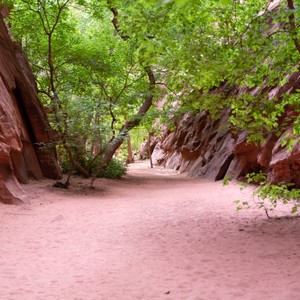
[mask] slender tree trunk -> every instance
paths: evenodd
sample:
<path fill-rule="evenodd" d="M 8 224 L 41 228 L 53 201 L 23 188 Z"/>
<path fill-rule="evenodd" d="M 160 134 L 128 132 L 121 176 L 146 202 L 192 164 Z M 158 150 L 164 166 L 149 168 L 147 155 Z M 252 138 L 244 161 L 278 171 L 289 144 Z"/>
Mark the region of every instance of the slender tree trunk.
<path fill-rule="evenodd" d="M 66 0 L 65 2 L 58 6 L 59 9 L 55 18 L 54 22 L 50 27 L 47 17 L 47 13 L 44 6 L 42 5 L 40 0 L 37 0 L 37 3 L 41 6 L 38 12 L 39 17 L 41 21 L 42 25 L 44 31 L 47 36 L 48 42 L 48 54 L 47 61 L 49 69 L 49 88 L 52 94 L 48 93 L 48 95 L 54 105 L 54 114 L 57 124 L 60 138 L 68 156 L 69 160 L 72 164 L 71 168 L 76 167 L 81 174 L 86 177 L 90 177 L 89 176 L 88 172 L 78 163 L 74 157 L 72 150 L 68 143 L 68 131 L 67 112 L 63 110 L 62 104 L 57 91 L 56 86 L 56 70 L 53 59 L 53 37 L 56 29 L 58 25 L 62 14 L 70 0 Z M 62 117 L 59 117 L 59 112 L 64 112 Z"/>
<path fill-rule="evenodd" d="M 148 132 L 148 152 L 150 163 L 150 167 L 153 168 L 152 154 L 151 151 L 151 134 L 152 133 Z"/>
<path fill-rule="evenodd" d="M 132 150 L 131 141 L 130 134 L 128 134 L 127 139 L 127 150 L 128 154 L 127 159 L 127 163 L 132 163 L 134 162 L 134 158 Z"/>
<path fill-rule="evenodd" d="M 139 125 L 143 116 L 144 116 L 151 106 L 153 101 L 154 95 L 155 82 L 154 75 L 150 67 L 144 69 L 148 76 L 149 81 L 149 85 L 148 90 L 149 92 L 141 106 L 138 112 L 133 119 L 126 122 L 122 127 L 117 136 L 112 139 L 109 143 L 102 158 L 101 162 L 97 171 L 98 173 L 104 168 L 108 165 L 117 149 L 120 147 L 127 136 L 128 132 L 133 128 Z"/>

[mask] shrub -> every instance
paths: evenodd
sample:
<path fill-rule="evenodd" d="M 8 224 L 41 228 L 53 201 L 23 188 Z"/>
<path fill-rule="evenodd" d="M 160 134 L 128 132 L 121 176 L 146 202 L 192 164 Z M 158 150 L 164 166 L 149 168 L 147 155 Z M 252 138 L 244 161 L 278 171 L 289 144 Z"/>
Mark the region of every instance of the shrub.
<path fill-rule="evenodd" d="M 98 174 L 98 177 L 114 179 L 119 179 L 124 175 L 126 174 L 127 169 L 125 163 L 117 159 L 113 158 L 109 164 L 103 171 Z"/>

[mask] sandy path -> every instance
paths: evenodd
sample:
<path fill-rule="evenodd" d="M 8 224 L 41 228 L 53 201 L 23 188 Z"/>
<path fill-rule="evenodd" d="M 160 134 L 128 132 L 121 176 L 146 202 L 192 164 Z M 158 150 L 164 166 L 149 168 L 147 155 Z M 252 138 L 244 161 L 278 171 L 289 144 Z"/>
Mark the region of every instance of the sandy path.
<path fill-rule="evenodd" d="M 148 170 L 143 164 L 132 165 L 128 176 L 122 181 L 98 180 L 96 190 L 88 190 L 81 188 L 87 183 L 81 179 L 76 179 L 76 186 L 69 190 L 58 190 L 50 187 L 50 180 L 25 186 L 33 201 L 30 206 L 19 207 L 0 205 L 0 300 L 60 299 L 65 300 L 86 300 L 181 299 L 185 300 L 244 299 L 300 299 L 300 228 L 299 219 L 267 220 L 262 211 L 248 210 L 239 213 L 235 211 L 233 199 L 249 198 L 250 191 L 240 192 L 238 187 L 233 184 L 224 188 L 220 182 L 209 182 L 190 179 L 163 169 Z"/>

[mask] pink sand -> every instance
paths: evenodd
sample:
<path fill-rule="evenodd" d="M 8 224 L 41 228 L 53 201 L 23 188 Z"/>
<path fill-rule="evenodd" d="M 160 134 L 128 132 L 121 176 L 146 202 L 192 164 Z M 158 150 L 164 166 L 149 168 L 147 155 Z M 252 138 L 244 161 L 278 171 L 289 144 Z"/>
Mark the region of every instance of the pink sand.
<path fill-rule="evenodd" d="M 85 189 L 89 181 L 78 178 L 74 179 L 72 187 L 68 190 L 53 189 L 50 181 L 34 182 L 24 187 L 31 198 L 31 204 L 19 207 L 0 204 L 0 300 L 60 299 L 65 300 L 153 300 L 157 299 L 208 300 L 219 299 L 223 300 L 300 299 L 300 226 L 298 218 L 268 220 L 262 210 L 247 210 L 237 213 L 233 201 L 237 199 L 250 199 L 251 189 L 241 191 L 235 183 L 225 187 L 219 182 L 211 182 L 189 178 L 161 168 L 149 169 L 143 162 L 131 166 L 125 179 L 117 181 L 98 179 L 95 190 Z M 282 208 L 275 214 L 280 215 L 286 214 L 286 208 Z"/>

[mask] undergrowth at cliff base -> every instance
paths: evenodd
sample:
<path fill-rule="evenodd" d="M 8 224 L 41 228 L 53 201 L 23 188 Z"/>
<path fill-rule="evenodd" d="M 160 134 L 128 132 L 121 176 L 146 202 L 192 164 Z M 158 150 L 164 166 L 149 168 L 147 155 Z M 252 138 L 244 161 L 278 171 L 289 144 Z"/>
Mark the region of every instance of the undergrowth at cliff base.
<path fill-rule="evenodd" d="M 293 183 L 282 183 L 272 184 L 268 182 L 266 174 L 262 172 L 257 173 L 250 173 L 246 175 L 246 182 L 238 182 L 242 190 L 250 186 L 254 187 L 251 199 L 249 201 L 239 200 L 235 200 L 236 207 L 237 211 L 244 209 L 254 208 L 253 207 L 264 210 L 268 218 L 271 219 L 270 212 L 272 212 L 276 209 L 279 204 L 290 205 L 291 207 L 291 214 L 296 215 L 300 206 L 300 189 L 296 188 Z M 229 184 L 231 178 L 224 178 L 223 184 L 225 185 Z"/>
<path fill-rule="evenodd" d="M 115 158 L 113 158 L 106 168 L 101 171 L 98 175 L 98 177 L 105 178 L 115 179 L 119 179 L 124 175 L 126 174 L 127 170 L 126 164 L 123 162 Z"/>
<path fill-rule="evenodd" d="M 119 179 L 123 176 L 126 175 L 127 170 L 127 166 L 125 160 L 126 159 L 113 158 L 107 166 L 97 174 L 97 178 L 102 178 Z M 68 173 L 68 171 L 71 167 L 68 165 L 68 161 L 63 161 L 61 165 L 63 173 Z M 94 174 L 97 168 L 97 161 L 94 162 L 94 163 L 90 165 L 88 169 L 90 173 L 90 174 Z M 86 167 L 89 165 L 89 160 L 85 160 L 87 161 L 81 161 L 81 164 Z M 76 168 L 73 171 L 73 175 L 81 175 Z"/>

